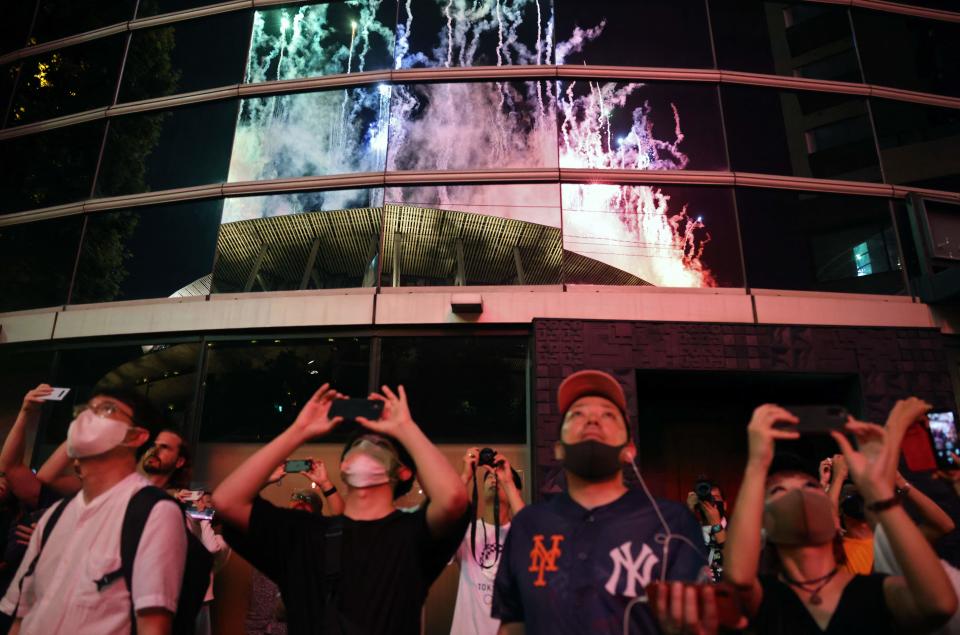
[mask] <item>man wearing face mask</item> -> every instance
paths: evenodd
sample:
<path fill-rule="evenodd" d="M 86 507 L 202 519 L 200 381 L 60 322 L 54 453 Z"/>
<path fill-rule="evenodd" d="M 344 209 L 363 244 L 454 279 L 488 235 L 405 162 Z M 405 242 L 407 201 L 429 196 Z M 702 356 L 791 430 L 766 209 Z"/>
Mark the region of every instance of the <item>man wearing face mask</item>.
<path fill-rule="evenodd" d="M 328 416 L 333 401 L 343 396 L 325 384 L 306 404 L 291 426 L 236 469 L 214 492 L 214 505 L 225 524 L 225 535 L 233 548 L 279 586 L 291 634 L 379 634 L 419 635 L 422 606 L 428 590 L 456 550 L 468 522 L 466 489 L 451 465 L 412 420 L 402 385 L 396 394 L 384 385 L 382 393 L 369 396 L 384 403 L 380 420 L 356 419 L 365 428 L 345 445 L 339 469 L 345 485 L 343 516 L 326 517 L 275 507 L 257 496 L 262 484 L 279 463 L 306 442 L 329 433 L 342 419 Z M 393 502 L 411 489 L 415 473 L 429 501 L 414 511 L 400 511 Z"/>
<path fill-rule="evenodd" d="M 136 553 L 130 590 L 119 575 L 121 525 L 129 500 L 150 482 L 137 472 L 136 450 L 148 441 L 150 434 L 143 426 L 152 424 L 149 405 L 135 395 L 96 394 L 68 427 L 67 451 L 83 484 L 79 494 L 50 508 L 40 519 L 20 567 L 4 601 L 19 605 L 11 633 L 46 635 L 127 635 L 133 626 L 140 635 L 170 633 L 178 601 L 186 557 L 187 539 L 182 511 L 173 499 L 157 501 L 149 514 Z M 54 512 L 60 515 L 41 550 L 40 540 Z"/>
<path fill-rule="evenodd" d="M 568 376 L 558 388 L 558 409 L 564 416 L 554 456 L 563 464 L 567 489 L 549 501 L 527 506 L 514 518 L 495 583 L 492 615 L 501 620 L 500 634 L 537 633 L 579 634 L 584 633 L 623 633 L 625 621 L 631 633 L 655 633 L 659 630 L 646 605 L 639 603 L 648 584 L 661 579 L 692 581 L 703 573 L 707 561 L 699 523 L 685 506 L 675 501 L 653 501 L 644 491 L 627 489 L 622 475 L 623 464 L 632 462 L 636 453 L 627 422 L 625 394 L 617 381 L 606 373 L 587 369 Z"/>

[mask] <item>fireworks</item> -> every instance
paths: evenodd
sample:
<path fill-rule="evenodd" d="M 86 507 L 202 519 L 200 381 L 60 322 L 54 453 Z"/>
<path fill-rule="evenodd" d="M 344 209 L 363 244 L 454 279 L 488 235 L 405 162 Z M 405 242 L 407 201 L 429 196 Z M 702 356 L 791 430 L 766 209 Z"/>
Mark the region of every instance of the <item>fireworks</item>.
<path fill-rule="evenodd" d="M 644 84 L 529 81 L 379 86 L 304 95 L 284 95 L 243 101 L 231 162 L 230 181 L 383 170 L 465 170 L 492 167 L 544 167 L 649 170 L 683 170 L 690 163 L 683 149 L 681 115 L 672 103 L 674 130 L 653 130 L 651 105 L 642 100 Z M 554 16 L 551 0 L 401 0 L 395 41 L 384 17 L 394 15 L 387 0 L 351 0 L 334 16 L 329 4 L 288 9 L 257 11 L 246 80 L 250 82 L 366 70 L 371 61 L 376 68 L 530 65 L 558 63 L 603 36 L 605 21 L 587 29 L 576 27 L 570 37 L 552 47 Z M 563 184 L 561 192 L 565 248 L 618 267 L 656 285 L 695 287 L 717 284 L 701 257 L 710 239 L 701 216 L 677 204 L 656 187 L 597 184 Z M 511 217 L 530 203 L 520 187 L 460 186 L 431 188 L 434 205 L 476 206 L 477 212 Z M 259 215 L 249 206 L 240 214 L 233 201 L 227 201 L 225 220 Z M 396 188 L 386 191 L 385 200 L 404 204 L 413 191 Z M 630 129 L 615 129 L 614 114 L 632 108 Z M 435 33 L 417 33 L 431 23 L 440 25 Z M 338 195 L 331 193 L 323 207 L 330 210 Z M 307 211 L 288 201 L 282 210 Z M 417 18 L 415 11 L 434 14 Z"/>

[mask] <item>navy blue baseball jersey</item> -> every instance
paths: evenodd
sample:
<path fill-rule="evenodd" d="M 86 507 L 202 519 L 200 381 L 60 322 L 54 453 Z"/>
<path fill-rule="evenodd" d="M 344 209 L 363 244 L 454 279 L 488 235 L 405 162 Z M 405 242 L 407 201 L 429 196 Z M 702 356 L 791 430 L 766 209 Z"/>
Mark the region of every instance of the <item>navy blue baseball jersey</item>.
<path fill-rule="evenodd" d="M 631 490 L 612 503 L 588 510 L 578 504 L 565 492 L 546 502 L 527 506 L 514 518 L 506 542 L 495 584 L 492 615 L 505 623 L 523 622 L 527 634 L 546 634 L 623 633 L 624 614 L 630 601 L 644 596 L 646 585 L 659 579 L 665 566 L 667 580 L 697 581 L 708 563 L 700 525 L 685 505 L 672 501 L 656 501 L 672 533 L 685 539 L 672 538 L 665 556 L 665 530 L 647 496 L 642 491 Z M 630 633 L 658 633 L 659 629 L 645 603 L 635 603 L 630 610 Z"/>

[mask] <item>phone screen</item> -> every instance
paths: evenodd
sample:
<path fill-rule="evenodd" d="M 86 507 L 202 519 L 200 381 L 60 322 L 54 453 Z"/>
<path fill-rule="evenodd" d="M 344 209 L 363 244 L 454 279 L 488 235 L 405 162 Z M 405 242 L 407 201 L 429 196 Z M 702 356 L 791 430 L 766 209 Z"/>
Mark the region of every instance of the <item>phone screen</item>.
<path fill-rule="evenodd" d="M 958 435 L 956 423 L 956 413 L 951 410 L 942 410 L 928 412 L 929 426 L 938 465 L 946 469 L 954 469 L 959 467 L 953 457 L 953 453 L 958 452 Z"/>
<path fill-rule="evenodd" d="M 284 471 L 287 473 L 297 473 L 305 471 L 309 471 L 312 465 L 310 460 L 288 460 L 285 462 Z"/>
<path fill-rule="evenodd" d="M 199 520 L 212 520 L 214 516 L 215 510 L 212 508 L 207 508 L 203 510 L 199 510 L 194 507 L 190 507 L 185 511 L 189 517 Z"/>

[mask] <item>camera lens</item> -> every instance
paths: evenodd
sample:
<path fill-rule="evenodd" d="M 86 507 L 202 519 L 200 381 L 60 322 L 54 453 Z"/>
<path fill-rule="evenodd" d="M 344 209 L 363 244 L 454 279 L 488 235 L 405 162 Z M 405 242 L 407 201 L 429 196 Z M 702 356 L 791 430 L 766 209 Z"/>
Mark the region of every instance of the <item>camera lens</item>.
<path fill-rule="evenodd" d="M 484 448 L 480 450 L 477 466 L 482 466 L 486 465 L 489 466 L 494 466 L 495 451 L 490 448 Z"/>

